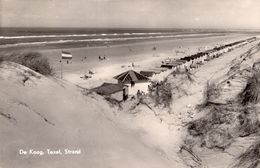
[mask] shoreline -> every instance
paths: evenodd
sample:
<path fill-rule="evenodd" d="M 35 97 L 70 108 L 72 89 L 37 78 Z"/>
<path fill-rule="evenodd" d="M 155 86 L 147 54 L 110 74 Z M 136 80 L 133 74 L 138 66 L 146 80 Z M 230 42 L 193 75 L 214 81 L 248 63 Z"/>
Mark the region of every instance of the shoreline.
<path fill-rule="evenodd" d="M 42 48 L 42 49 L 69 48 L 94 47 L 103 46 L 107 46 L 111 45 L 112 46 L 120 44 L 125 44 L 154 41 L 167 40 L 174 40 L 192 38 L 204 38 L 211 37 L 224 36 L 228 34 L 229 33 L 218 33 L 214 32 L 208 33 L 204 32 L 204 33 L 200 32 L 202 33 L 184 33 L 178 34 L 175 33 L 171 35 L 167 36 L 141 36 L 131 37 L 114 38 L 114 39 L 110 37 L 105 38 L 106 36 L 101 35 L 102 38 L 94 39 L 96 38 L 84 39 L 86 38 L 81 39 L 79 34 L 78 38 L 80 39 L 73 39 L 77 37 L 74 36 L 68 37 L 64 39 L 56 37 L 57 39 L 50 40 L 47 38 L 49 40 L 42 41 L 40 39 L 36 40 L 35 36 L 34 36 L 27 38 L 22 38 L 22 42 L 21 39 L 17 38 L 12 39 L 12 37 L 9 38 L 11 39 L 5 39 L 5 37 L 2 38 L 3 41 L 0 44 L 0 49 L 8 50 L 9 49 L 20 49 L 22 50 L 27 47 Z M 21 42 L 17 44 L 17 40 Z M 42 37 L 42 40 L 46 38 Z M 7 43 L 4 42 L 7 41 Z M 1 40 L 1 35 L 0 38 Z"/>

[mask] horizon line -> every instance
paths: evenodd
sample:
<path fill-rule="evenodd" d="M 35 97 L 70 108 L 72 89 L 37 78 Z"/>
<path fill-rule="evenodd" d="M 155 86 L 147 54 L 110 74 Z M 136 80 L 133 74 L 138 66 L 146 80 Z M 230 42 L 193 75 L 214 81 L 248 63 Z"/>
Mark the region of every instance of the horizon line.
<path fill-rule="evenodd" d="M 152 29 L 163 29 L 167 30 L 172 29 L 186 29 L 193 30 L 191 29 L 198 30 L 202 30 L 200 29 L 209 30 L 231 30 L 235 31 L 244 30 L 256 30 L 260 31 L 260 28 L 209 28 L 189 27 L 182 27 L 184 28 L 176 27 L 75 27 L 67 27 L 63 26 L 59 27 L 57 26 L 53 27 L 43 26 L 0 26 L 0 28 L 51 28 L 68 29 Z"/>

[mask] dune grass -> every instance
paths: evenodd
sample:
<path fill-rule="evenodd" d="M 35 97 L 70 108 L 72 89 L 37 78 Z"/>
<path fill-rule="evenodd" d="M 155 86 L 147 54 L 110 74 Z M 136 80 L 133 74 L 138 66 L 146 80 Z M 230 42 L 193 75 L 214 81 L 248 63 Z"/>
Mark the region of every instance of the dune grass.
<path fill-rule="evenodd" d="M 242 105 L 246 105 L 250 103 L 254 103 L 254 104 L 258 102 L 259 98 L 260 88 L 259 84 L 260 86 L 259 78 L 260 80 L 260 74 L 259 72 L 255 72 L 253 76 L 249 78 L 246 86 L 242 93 L 239 96 L 239 98 Z"/>
<path fill-rule="evenodd" d="M 257 108 L 254 104 L 258 103 L 259 99 L 260 88 L 259 84 L 260 74 L 255 71 L 253 75 L 248 77 L 248 80 L 246 86 L 234 101 L 228 102 L 225 104 L 219 104 L 212 102 L 212 97 L 216 97 L 220 96 L 219 87 L 214 83 L 207 83 L 204 94 L 204 102 L 196 108 L 200 111 L 206 112 L 205 116 L 189 123 L 188 130 L 190 135 L 201 138 L 201 144 L 209 148 L 217 148 L 224 149 L 228 147 L 237 137 L 243 137 L 258 132 L 260 129 L 260 124 L 258 120 Z"/>
<path fill-rule="evenodd" d="M 203 110 L 202 109 L 207 107 L 213 104 L 216 104 L 212 102 L 211 103 L 210 98 L 213 96 L 219 96 L 220 92 L 220 90 L 214 82 L 211 82 L 211 83 L 208 81 L 205 87 L 203 94 L 203 102 L 195 107 L 199 110 Z"/>
<path fill-rule="evenodd" d="M 188 130 L 191 135 L 196 137 L 199 136 L 201 137 L 201 144 L 203 144 L 208 148 L 217 148 L 224 149 L 232 143 L 235 138 L 247 136 L 251 134 L 255 133 L 259 131 L 259 122 L 257 116 L 257 112 L 255 107 L 244 106 L 237 104 L 229 104 L 225 105 L 211 105 L 208 110 L 209 110 L 208 114 L 201 118 L 196 120 L 189 123 Z"/>
<path fill-rule="evenodd" d="M 249 147 L 246 151 L 237 158 L 237 162 L 236 163 L 233 167 L 234 168 L 254 168 L 258 167 L 258 166 L 260 162 L 260 143 L 259 141 Z"/>
<path fill-rule="evenodd" d="M 174 77 L 176 77 L 178 75 L 183 75 L 181 76 L 186 77 L 187 80 L 192 83 L 195 82 L 193 74 L 187 71 L 180 71 L 176 70 L 178 71 L 174 71 L 169 74 L 168 77 L 172 75 Z"/>
<path fill-rule="evenodd" d="M 0 62 L 3 61 L 9 61 L 17 63 L 25 66 L 43 75 L 48 76 L 52 76 L 54 73 L 54 71 L 49 62 L 47 58 L 40 53 L 36 52 L 15 52 L 17 53 L 6 54 L 0 55 Z"/>

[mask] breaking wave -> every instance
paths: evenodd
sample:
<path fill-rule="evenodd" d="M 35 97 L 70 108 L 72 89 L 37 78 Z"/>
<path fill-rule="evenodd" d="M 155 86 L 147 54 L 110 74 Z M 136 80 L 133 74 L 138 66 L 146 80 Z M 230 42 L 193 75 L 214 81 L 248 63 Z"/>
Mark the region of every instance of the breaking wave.
<path fill-rule="evenodd" d="M 128 36 L 124 37 L 102 38 L 82 39 L 77 39 L 79 40 L 73 39 L 60 40 L 46 41 L 28 42 L 23 42 L 12 44 L 6 44 L 0 45 L 0 48 L 5 48 L 18 46 L 33 45 L 56 44 L 71 43 L 90 42 L 111 42 L 118 41 L 137 40 L 144 40 L 153 39 L 172 38 L 193 37 L 200 36 L 206 36 L 213 35 L 216 33 L 199 34 L 195 34 L 169 35 L 165 34 L 161 35 L 162 34 L 158 35 L 154 33 L 150 33 L 151 36 L 130 37 Z M 83 35 L 62 35 L 62 37 L 68 37 L 81 36 Z M 16 36 L 17 38 L 20 37 L 24 37 L 22 36 Z M 48 35 L 48 37 L 52 37 L 52 35 Z M 141 33 L 134 33 L 137 34 L 141 35 Z M 36 36 L 29 36 L 33 38 Z M 149 33 L 143 33 L 147 35 Z M 42 37 L 47 37 L 45 36 L 39 36 Z M 114 34 L 115 36 L 119 34 Z M 90 36 L 89 33 L 88 36 Z M 93 34 L 92 34 L 93 36 L 95 35 Z"/>
<path fill-rule="evenodd" d="M 71 37 L 88 37 L 105 36 L 131 36 L 135 35 L 139 36 L 150 35 L 159 35 L 172 34 L 174 33 L 164 32 L 155 32 L 153 33 L 111 33 L 93 34 L 72 34 L 54 35 L 35 35 L 17 36 L 0 36 L 0 39 L 20 39 L 37 38 L 54 38 Z"/>

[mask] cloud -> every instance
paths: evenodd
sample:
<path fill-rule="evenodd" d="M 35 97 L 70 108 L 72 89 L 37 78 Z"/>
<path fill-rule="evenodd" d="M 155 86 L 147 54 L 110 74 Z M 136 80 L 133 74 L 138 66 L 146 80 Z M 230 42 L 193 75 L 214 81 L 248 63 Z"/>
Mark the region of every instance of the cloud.
<path fill-rule="evenodd" d="M 26 26 L 30 25 L 35 26 L 57 26 L 66 27 L 70 26 L 75 27 L 181 27 L 218 28 L 260 28 L 260 0 L 194 0 L 190 1 L 178 0 L 2 0 L 2 11 L 1 15 L 2 21 L 2 25 L 7 26 Z"/>

